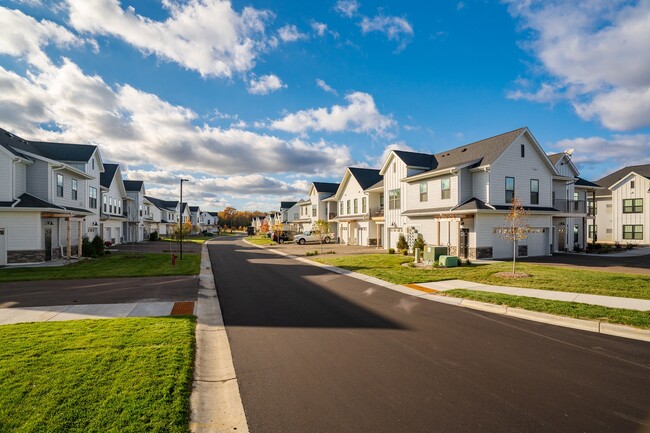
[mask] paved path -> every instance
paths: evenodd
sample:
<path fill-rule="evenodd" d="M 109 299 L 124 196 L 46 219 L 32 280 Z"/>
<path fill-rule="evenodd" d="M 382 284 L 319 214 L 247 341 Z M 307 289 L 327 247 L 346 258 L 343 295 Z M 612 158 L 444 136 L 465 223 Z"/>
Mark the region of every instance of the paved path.
<path fill-rule="evenodd" d="M 646 311 L 650 311 L 650 300 L 628 298 L 586 294 L 546 290 L 512 287 L 489 285 L 461 280 L 448 280 L 444 281 L 423 283 L 418 283 L 414 285 L 437 291 L 446 291 L 456 289 L 464 289 L 497 293 L 553 300 L 576 302 L 615 308 L 620 308 Z"/>
<path fill-rule="evenodd" d="M 388 289 L 369 280 L 355 279 L 231 240 L 208 246 L 246 416 L 251 432 L 446 432 L 630 432 L 650 429 L 650 353 L 648 343 L 553 326 L 442 304 Z"/>

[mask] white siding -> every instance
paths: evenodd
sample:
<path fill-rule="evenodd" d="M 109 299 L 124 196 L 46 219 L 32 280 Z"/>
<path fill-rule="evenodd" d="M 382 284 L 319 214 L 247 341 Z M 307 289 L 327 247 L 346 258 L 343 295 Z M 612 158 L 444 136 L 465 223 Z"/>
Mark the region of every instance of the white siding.
<path fill-rule="evenodd" d="M 406 191 L 401 180 L 407 176 L 407 168 L 403 161 L 393 155 L 389 165 L 384 176 L 384 204 L 386 227 L 387 229 L 394 224 L 397 228 L 402 228 L 407 219 L 400 215 L 406 208 Z M 395 189 L 401 189 L 401 198 L 400 209 L 390 210 L 390 200 L 389 191 Z M 392 245 L 393 241 L 391 236 L 390 242 Z"/>
<path fill-rule="evenodd" d="M 472 173 L 472 182 L 473 196 L 480 200 L 484 202 L 489 202 L 489 172 L 485 171 L 481 171 Z"/>
<path fill-rule="evenodd" d="M 458 175 L 458 179 L 459 187 L 458 186 L 459 195 L 458 204 L 462 203 L 469 199 L 473 196 L 473 182 L 472 175 L 467 168 L 463 168 L 465 169 L 461 169 Z"/>
<path fill-rule="evenodd" d="M 0 201 L 8 202 L 13 200 L 14 196 L 13 195 L 14 183 L 13 164 L 11 157 L 4 152 L 5 151 L 0 151 Z"/>
<path fill-rule="evenodd" d="M 0 227 L 6 229 L 5 236 L 7 251 L 26 250 L 36 250 L 42 248 L 41 239 L 41 223 L 40 212 L 0 212 Z"/>
<path fill-rule="evenodd" d="M 494 233 L 495 229 L 505 225 L 505 213 L 500 214 L 477 214 L 474 225 L 475 239 L 475 243 L 472 242 L 472 238 L 470 236 L 470 247 L 482 248 L 483 247 L 493 247 L 493 258 L 512 258 L 512 242 L 501 237 L 498 233 Z M 531 215 L 525 222 L 532 228 L 542 228 L 546 229 L 546 234 L 532 234 L 531 240 L 523 240 L 517 243 L 520 245 L 529 245 L 529 256 L 533 253 L 540 255 L 547 255 L 550 247 L 545 245 L 539 245 L 540 242 L 550 245 L 550 236 L 552 224 L 550 215 Z"/>
<path fill-rule="evenodd" d="M 650 180 L 644 177 L 638 175 L 628 176 L 628 180 L 616 186 L 612 191 L 612 221 L 613 241 L 623 243 L 650 243 Z M 623 234 L 623 225 L 643 225 L 643 240 L 634 240 L 624 239 Z M 623 213 L 623 199 L 643 199 L 643 212 L 639 213 Z M 634 189 L 630 186 L 634 180 Z"/>
<path fill-rule="evenodd" d="M 23 163 L 19 163 L 14 165 L 15 197 L 18 197 L 27 191 L 27 166 Z"/>
<path fill-rule="evenodd" d="M 26 181 L 27 179 L 27 192 L 46 201 L 51 201 L 50 188 L 50 168 L 48 163 L 40 160 L 35 160 L 33 164 L 29 165 L 27 168 Z"/>
<path fill-rule="evenodd" d="M 406 192 L 406 208 L 403 208 L 402 211 L 415 209 L 438 208 L 448 208 L 450 209 L 459 203 L 458 188 L 458 177 L 455 175 L 445 175 L 443 176 L 424 180 L 408 184 L 404 183 L 403 193 Z M 451 190 L 449 199 L 442 199 L 442 179 L 450 179 L 450 186 Z M 428 185 L 428 200 L 420 202 L 420 184 L 424 182 Z"/>

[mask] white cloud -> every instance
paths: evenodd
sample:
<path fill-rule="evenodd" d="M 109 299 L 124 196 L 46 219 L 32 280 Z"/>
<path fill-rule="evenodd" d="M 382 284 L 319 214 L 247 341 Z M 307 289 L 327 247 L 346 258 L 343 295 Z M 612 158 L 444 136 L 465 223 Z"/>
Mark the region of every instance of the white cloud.
<path fill-rule="evenodd" d="M 373 160 L 371 159 L 375 166 L 380 167 L 382 166 L 388 157 L 391 151 L 396 150 L 415 151 L 403 141 L 398 142 L 392 143 L 386 146 L 380 156 Z"/>
<path fill-rule="evenodd" d="M 311 25 L 312 29 L 318 36 L 323 37 L 325 34 L 328 28 L 327 24 L 314 21 L 312 21 Z"/>
<path fill-rule="evenodd" d="M 391 40 L 399 42 L 398 51 L 404 49 L 413 35 L 413 29 L 411 24 L 405 19 L 400 17 L 379 15 L 372 18 L 367 17 L 363 17 L 360 23 L 361 29 L 364 34 L 375 31 L 383 33 Z"/>
<path fill-rule="evenodd" d="M 561 89 L 554 85 L 546 83 L 542 83 L 538 89 L 533 91 L 524 90 L 520 88 L 507 93 L 507 97 L 510 99 L 519 100 L 525 100 L 533 102 L 551 103 L 559 101 L 565 97 Z"/>
<path fill-rule="evenodd" d="M 338 13 L 347 17 L 351 17 L 355 15 L 359 8 L 360 4 L 355 0 L 338 0 L 335 6 L 335 9 Z"/>
<path fill-rule="evenodd" d="M 271 128 L 296 133 L 303 133 L 310 130 L 315 131 L 340 132 L 345 131 L 351 131 L 359 133 L 367 133 L 380 136 L 390 136 L 389 130 L 396 126 L 396 122 L 389 116 L 384 116 L 379 112 L 371 95 L 363 92 L 352 92 L 344 98 L 350 103 L 346 106 L 334 105 L 330 109 L 320 108 L 304 110 L 288 114 L 284 118 L 271 122 Z"/>
<path fill-rule="evenodd" d="M 614 135 L 609 139 L 596 136 L 583 138 L 563 139 L 550 146 L 558 151 L 563 151 L 572 148 L 576 150 L 573 156 L 574 162 L 586 165 L 605 164 L 610 165 L 612 164 L 622 166 L 650 163 L 650 135 L 646 134 L 638 134 L 634 135 Z"/>
<path fill-rule="evenodd" d="M 234 11 L 230 2 L 223 0 L 191 0 L 186 3 L 164 1 L 163 5 L 169 9 L 170 17 L 164 21 L 156 21 L 138 14 L 133 7 L 122 8 L 118 0 L 67 0 L 69 6 L 70 24 L 78 31 L 96 35 L 108 35 L 119 38 L 136 47 L 146 54 L 154 54 L 163 59 L 175 62 L 189 69 L 197 71 L 203 76 L 230 77 L 237 73 L 243 73 L 252 69 L 258 54 L 273 45 L 273 41 L 265 36 L 265 26 L 273 17 L 272 12 L 246 7 L 239 13 Z"/>
<path fill-rule="evenodd" d="M 316 79 L 316 83 L 318 87 L 322 89 L 323 91 L 334 94 L 334 95 L 338 95 L 338 92 L 326 83 L 324 80 L 320 79 Z"/>
<path fill-rule="evenodd" d="M 249 81 L 248 92 L 252 94 L 261 95 L 266 95 L 282 88 L 288 87 L 282 82 L 280 78 L 275 75 L 271 74 L 269 75 L 265 75 L 258 78 L 254 77 Z"/>
<path fill-rule="evenodd" d="M 300 32 L 295 25 L 285 25 L 278 30 L 278 34 L 281 40 L 285 42 L 292 42 L 308 38 L 307 35 Z"/>
<path fill-rule="evenodd" d="M 579 116 L 585 119 L 598 118 L 603 125 L 613 130 L 629 130 L 650 125 L 647 107 L 650 100 L 650 56 L 642 54 L 650 52 L 650 1 L 630 2 L 622 0 L 601 2 L 574 0 L 570 1 L 508 0 L 510 14 L 519 19 L 523 28 L 532 30 L 533 40 L 528 45 L 551 78 L 551 86 L 563 89 L 564 96 L 572 102 Z M 546 102 L 544 83 L 538 92 L 515 94 L 510 96 Z"/>

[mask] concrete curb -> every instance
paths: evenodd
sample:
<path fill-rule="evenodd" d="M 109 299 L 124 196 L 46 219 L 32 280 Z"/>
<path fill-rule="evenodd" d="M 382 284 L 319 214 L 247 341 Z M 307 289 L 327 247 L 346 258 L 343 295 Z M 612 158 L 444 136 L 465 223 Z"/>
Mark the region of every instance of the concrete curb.
<path fill-rule="evenodd" d="M 310 265 L 317 266 L 336 273 L 345 275 L 409 295 L 441 303 L 473 309 L 552 325 L 632 339 L 650 342 L 650 331 L 631 327 L 592 320 L 578 319 L 538 312 L 500 305 L 480 302 L 467 299 L 436 295 L 419 291 L 408 287 L 387 282 L 376 278 L 339 268 L 331 265 L 327 265 L 282 252 L 266 248 L 260 245 L 256 245 L 244 240 L 248 244 Z"/>
<path fill-rule="evenodd" d="M 208 240 L 202 247 L 199 282 L 200 286 L 196 308 L 197 321 L 196 334 L 196 351 L 194 377 L 190 402 L 190 431 L 199 433 L 228 432 L 234 431 L 248 433 L 249 431 L 236 377 L 229 344 L 218 298 L 207 247 Z"/>

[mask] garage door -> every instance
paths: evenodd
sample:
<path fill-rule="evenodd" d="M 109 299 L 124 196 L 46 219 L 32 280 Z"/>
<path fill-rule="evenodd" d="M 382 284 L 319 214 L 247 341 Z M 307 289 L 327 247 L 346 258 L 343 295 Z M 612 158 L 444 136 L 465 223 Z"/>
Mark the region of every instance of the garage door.
<path fill-rule="evenodd" d="M 512 258 L 513 246 L 512 241 L 503 238 L 499 235 L 500 231 L 500 228 L 494 228 L 492 236 L 493 250 L 492 257 L 496 259 Z"/>
<path fill-rule="evenodd" d="M 548 229 L 540 228 L 532 228 L 526 240 L 528 247 L 528 256 L 532 257 L 537 256 L 541 256 L 548 255 L 549 247 L 549 239 L 548 237 L 549 233 Z"/>

